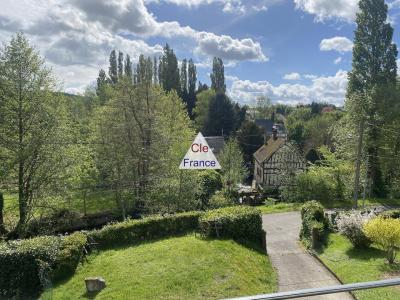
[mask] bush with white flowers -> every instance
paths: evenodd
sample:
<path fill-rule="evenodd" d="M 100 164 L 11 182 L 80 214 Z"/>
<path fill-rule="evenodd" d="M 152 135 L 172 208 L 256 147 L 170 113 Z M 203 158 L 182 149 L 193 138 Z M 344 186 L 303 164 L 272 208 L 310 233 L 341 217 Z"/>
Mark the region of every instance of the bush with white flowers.
<path fill-rule="evenodd" d="M 337 227 L 339 232 L 350 240 L 354 247 L 360 248 L 367 247 L 371 244 L 371 240 L 367 237 L 363 231 L 364 224 L 368 222 L 371 218 L 375 216 L 373 213 L 369 213 L 354 212 L 342 214 L 338 217 L 337 222 Z"/>

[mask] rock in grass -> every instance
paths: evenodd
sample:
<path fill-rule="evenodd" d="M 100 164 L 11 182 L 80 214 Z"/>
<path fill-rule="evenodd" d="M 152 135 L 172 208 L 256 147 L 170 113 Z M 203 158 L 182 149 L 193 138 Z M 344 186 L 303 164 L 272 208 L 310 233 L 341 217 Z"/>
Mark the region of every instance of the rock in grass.
<path fill-rule="evenodd" d="M 90 292 L 98 292 L 105 288 L 106 287 L 106 283 L 104 279 L 101 277 L 87 277 L 89 278 L 85 278 L 85 282 L 87 291 Z"/>

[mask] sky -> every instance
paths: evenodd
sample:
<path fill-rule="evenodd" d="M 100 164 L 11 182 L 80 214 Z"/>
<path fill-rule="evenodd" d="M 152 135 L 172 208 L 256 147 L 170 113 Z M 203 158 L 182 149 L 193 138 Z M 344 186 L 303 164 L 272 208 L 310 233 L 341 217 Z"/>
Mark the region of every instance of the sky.
<path fill-rule="evenodd" d="M 0 0 L 0 42 L 7 42 L 15 32 L 22 31 L 45 59 L 47 65 L 51 67 L 63 90 L 70 93 L 81 93 L 89 86 L 93 86 L 100 68 L 108 69 L 108 57 L 111 50 L 116 49 L 130 55 L 134 61 L 142 54 L 159 57 L 166 42 L 174 49 L 179 61 L 185 58 L 192 58 L 197 65 L 198 79 L 203 83 L 210 84 L 209 74 L 212 67 L 212 57 L 217 56 L 224 60 L 227 91 L 232 99 L 242 104 L 254 105 L 258 95 L 267 95 L 274 103 L 297 104 L 315 101 L 343 105 L 347 82 L 347 72 L 351 69 L 352 49 L 355 26 L 355 16 L 358 9 L 357 0 L 206 0 Z M 394 28 L 394 43 L 400 42 L 400 0 L 386 1 L 389 8 L 388 20 Z"/>

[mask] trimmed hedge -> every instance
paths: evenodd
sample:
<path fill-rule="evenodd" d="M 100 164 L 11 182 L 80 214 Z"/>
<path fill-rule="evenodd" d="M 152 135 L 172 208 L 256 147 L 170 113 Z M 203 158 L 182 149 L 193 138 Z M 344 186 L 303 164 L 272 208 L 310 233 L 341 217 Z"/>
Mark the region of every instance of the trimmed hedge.
<path fill-rule="evenodd" d="M 301 210 L 302 225 L 300 233 L 300 238 L 305 244 L 309 248 L 315 248 L 319 246 L 325 239 L 329 226 L 328 222 L 324 215 L 324 209 L 322 205 L 318 202 L 313 200 L 314 201 L 309 201 L 302 205 Z"/>
<path fill-rule="evenodd" d="M 236 206 L 232 207 L 229 207 L 208 211 L 200 217 L 199 224 L 200 230 L 204 236 L 214 238 L 231 238 L 237 240 L 250 240 L 258 243 L 262 242 L 265 235 L 265 233 L 262 228 L 262 221 L 261 212 L 255 208 L 247 206 Z"/>
<path fill-rule="evenodd" d="M 97 244 L 98 248 L 102 249 L 117 246 L 136 244 L 141 241 L 151 239 L 160 238 L 176 234 L 181 234 L 196 230 L 198 226 L 198 220 L 202 213 L 203 212 L 188 212 L 167 216 L 154 216 L 137 220 L 128 220 L 123 222 L 107 225 L 99 230 L 94 230 L 88 233 L 89 238 L 93 239 Z"/>
<path fill-rule="evenodd" d="M 81 233 L 76 233 L 69 236 L 62 237 L 50 236 L 46 236 L 30 239 L 13 241 L 0 244 L 0 264 L 1 268 L 0 275 L 0 298 L 10 298 L 14 297 L 27 299 L 36 298 L 44 288 L 46 288 L 53 279 L 74 270 L 82 257 L 84 248 L 86 244 L 86 236 Z"/>

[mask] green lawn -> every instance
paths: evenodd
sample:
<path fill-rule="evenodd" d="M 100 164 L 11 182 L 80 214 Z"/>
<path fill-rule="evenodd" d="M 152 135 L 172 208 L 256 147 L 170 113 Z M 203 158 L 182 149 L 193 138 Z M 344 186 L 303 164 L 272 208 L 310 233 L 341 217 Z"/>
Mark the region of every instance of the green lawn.
<path fill-rule="evenodd" d="M 296 203 L 298 202 L 292 203 L 281 202 L 281 203 L 267 205 L 259 206 L 257 208 L 262 211 L 263 214 L 276 213 L 293 211 L 300 210 L 302 203 Z"/>
<path fill-rule="evenodd" d="M 387 279 L 393 277 L 400 277 L 400 263 L 390 267 L 386 262 L 384 252 L 376 248 L 372 247 L 368 249 L 360 250 L 353 248 L 350 242 L 344 237 L 338 234 L 333 233 L 329 235 L 327 246 L 318 255 L 326 265 L 345 283 L 349 283 Z M 400 287 L 389 287 L 387 288 L 381 288 L 354 292 L 358 300 L 383 300 L 400 299 Z"/>
<path fill-rule="evenodd" d="M 217 299 L 228 297 L 274 292 L 277 288 L 277 281 L 275 273 L 269 262 L 268 257 L 264 254 L 230 240 L 204 240 L 193 235 L 171 238 L 126 248 L 103 251 L 96 255 L 91 255 L 88 262 L 78 268 L 74 276 L 68 280 L 55 286 L 52 290 L 43 295 L 41 299 L 80 299 L 85 298 L 108 299 Z M 101 276 L 107 281 L 107 287 L 96 295 L 87 295 L 83 278 L 90 276 Z"/>

